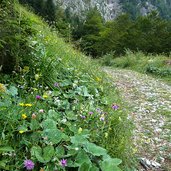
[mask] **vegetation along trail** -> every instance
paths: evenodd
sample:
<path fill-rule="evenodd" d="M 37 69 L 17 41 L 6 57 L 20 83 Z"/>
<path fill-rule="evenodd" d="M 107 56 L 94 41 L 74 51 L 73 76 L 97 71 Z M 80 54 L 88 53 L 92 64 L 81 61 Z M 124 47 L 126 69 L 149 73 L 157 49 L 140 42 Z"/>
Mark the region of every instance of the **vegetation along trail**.
<path fill-rule="evenodd" d="M 140 159 L 140 163 L 142 164 L 144 169 L 139 170 L 153 170 L 157 171 L 166 170 L 171 170 L 171 108 L 171 86 L 168 85 L 152 77 L 128 70 L 113 69 L 109 68 L 104 68 L 105 72 L 107 72 L 113 79 L 116 86 L 121 93 L 123 97 L 131 108 L 132 113 L 130 114 L 130 118 L 133 119 L 135 125 L 134 138 L 135 149 L 136 153 Z"/>

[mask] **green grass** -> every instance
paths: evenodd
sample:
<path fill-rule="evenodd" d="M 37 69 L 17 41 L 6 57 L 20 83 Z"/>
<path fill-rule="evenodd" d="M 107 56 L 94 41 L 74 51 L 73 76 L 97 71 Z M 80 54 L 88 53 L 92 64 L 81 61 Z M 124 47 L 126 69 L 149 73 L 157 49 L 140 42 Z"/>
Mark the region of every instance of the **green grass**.
<path fill-rule="evenodd" d="M 135 53 L 128 51 L 127 51 L 125 56 L 117 57 L 115 57 L 111 54 L 109 54 L 100 59 L 101 64 L 104 65 L 115 67 L 128 69 L 136 71 L 141 73 L 148 74 L 154 77 L 162 80 L 170 84 L 171 84 L 171 63 L 170 65 L 171 58 L 163 55 L 146 55 L 141 52 L 137 52 Z"/>
<path fill-rule="evenodd" d="M 1 73 L 0 82 L 0 93 L 1 103 L 0 101 L 1 123 L 0 130 L 2 133 L 0 146 L 3 148 L 0 152 L 2 159 L 0 163 L 0 167 L 6 170 L 23 170 L 23 159 L 32 159 L 36 164 L 35 169 L 43 168 L 47 171 L 51 171 L 55 168 L 59 170 L 65 170 L 60 166 L 59 161 L 63 158 L 68 159 L 68 166 L 66 170 L 76 170 L 91 167 L 91 169 L 103 168 L 102 170 L 112 167 L 119 171 L 118 165 L 121 161 L 110 158 L 107 153 L 114 158 L 120 158 L 122 161 L 122 168 L 131 167 L 133 159 L 131 138 L 132 128 L 132 124 L 127 118 L 128 110 L 109 78 L 101 71 L 99 65 L 94 61 L 77 51 L 73 49 L 72 45 L 64 43 L 63 39 L 58 37 L 57 33 L 50 28 L 38 17 L 16 3 L 15 8 L 19 16 L 19 20 L 31 23 L 28 27 L 34 30 L 35 34 L 27 36 L 27 50 L 19 53 L 25 58 L 26 62 L 22 61 L 22 56 L 19 61 L 20 69 L 7 76 Z M 114 104 L 119 106 L 118 110 L 111 109 Z M 36 95 L 40 95 L 41 99 L 35 99 Z M 55 87 L 53 83 L 58 83 L 59 86 Z M 6 88 L 5 93 L 3 89 L 4 84 Z M 93 116 L 88 113 L 93 111 Z M 24 104 L 32 104 L 30 107 Z M 76 151 L 77 147 L 82 150 Z M 4 153 L 9 153 L 9 155 L 4 155 Z M 25 119 L 22 114 L 27 116 Z M 55 140 L 53 136 L 57 136 Z M 15 50 L 15 43 L 13 48 Z M 102 150 L 99 146 L 103 147 Z"/>

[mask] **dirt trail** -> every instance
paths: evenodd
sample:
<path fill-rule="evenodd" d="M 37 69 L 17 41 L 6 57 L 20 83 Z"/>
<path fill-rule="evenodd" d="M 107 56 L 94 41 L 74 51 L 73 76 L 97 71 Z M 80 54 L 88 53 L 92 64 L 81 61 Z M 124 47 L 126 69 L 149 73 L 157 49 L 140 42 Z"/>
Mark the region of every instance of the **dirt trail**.
<path fill-rule="evenodd" d="M 151 77 L 133 71 L 127 70 L 122 70 L 110 68 L 104 68 L 104 71 L 108 73 L 113 79 L 116 86 L 125 100 L 131 108 L 132 112 L 130 116 L 133 120 L 135 124 L 134 139 L 134 143 L 136 147 L 137 151 L 137 155 L 141 157 L 142 164 L 146 169 L 142 167 L 141 171 L 145 170 L 152 171 L 150 170 L 159 171 L 163 170 L 167 171 L 171 171 L 171 86 L 167 85 L 160 81 Z M 161 166 L 158 165 L 161 164 Z"/>

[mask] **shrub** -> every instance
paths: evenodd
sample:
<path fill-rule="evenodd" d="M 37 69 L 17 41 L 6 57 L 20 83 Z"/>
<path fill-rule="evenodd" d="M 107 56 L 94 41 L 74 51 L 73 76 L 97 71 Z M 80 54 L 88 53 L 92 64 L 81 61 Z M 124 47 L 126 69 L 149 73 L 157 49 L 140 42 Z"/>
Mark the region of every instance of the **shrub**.
<path fill-rule="evenodd" d="M 0 6 L 0 8 L 1 14 L 0 12 L 1 23 L 0 28 L 1 32 L 0 51 L 0 64 L 2 67 L 2 71 L 5 73 L 10 73 L 14 70 L 18 71 L 23 62 L 28 63 L 30 60 L 26 57 L 30 52 L 31 50 L 27 45 L 29 37 L 35 33 L 35 32 L 32 26 L 31 28 L 32 22 L 27 18 L 21 17 L 21 13 L 20 12 L 15 10 L 14 7 L 14 1 L 7 1 L 6 3 L 4 0 Z"/>

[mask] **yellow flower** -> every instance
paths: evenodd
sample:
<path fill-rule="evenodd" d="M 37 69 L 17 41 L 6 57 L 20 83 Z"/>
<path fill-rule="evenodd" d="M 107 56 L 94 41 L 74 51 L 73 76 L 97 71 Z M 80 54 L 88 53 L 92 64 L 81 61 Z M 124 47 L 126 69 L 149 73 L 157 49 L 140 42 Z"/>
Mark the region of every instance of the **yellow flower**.
<path fill-rule="evenodd" d="M 26 114 L 22 114 L 22 119 L 26 119 L 27 117 L 27 115 Z"/>
<path fill-rule="evenodd" d="M 25 132 L 22 130 L 19 131 L 20 135 L 21 134 Z"/>
<path fill-rule="evenodd" d="M 33 104 L 24 104 L 24 106 L 29 107 L 33 106 L 31 105 Z"/>
<path fill-rule="evenodd" d="M 19 103 L 19 106 L 26 107 L 31 107 L 32 105 L 33 104 L 25 103 L 27 104 L 21 103 Z"/>
<path fill-rule="evenodd" d="M 23 66 L 25 67 L 21 70 L 24 72 L 29 72 L 29 67 L 27 66 Z"/>
<path fill-rule="evenodd" d="M 24 106 L 24 103 L 19 103 L 19 106 Z"/>
<path fill-rule="evenodd" d="M 96 81 L 100 82 L 102 80 L 98 77 L 96 77 Z"/>
<path fill-rule="evenodd" d="M 49 97 L 47 95 L 43 95 L 44 100 L 45 99 Z"/>
<path fill-rule="evenodd" d="M 0 83 L 0 92 L 6 92 L 6 88 L 5 85 Z"/>

